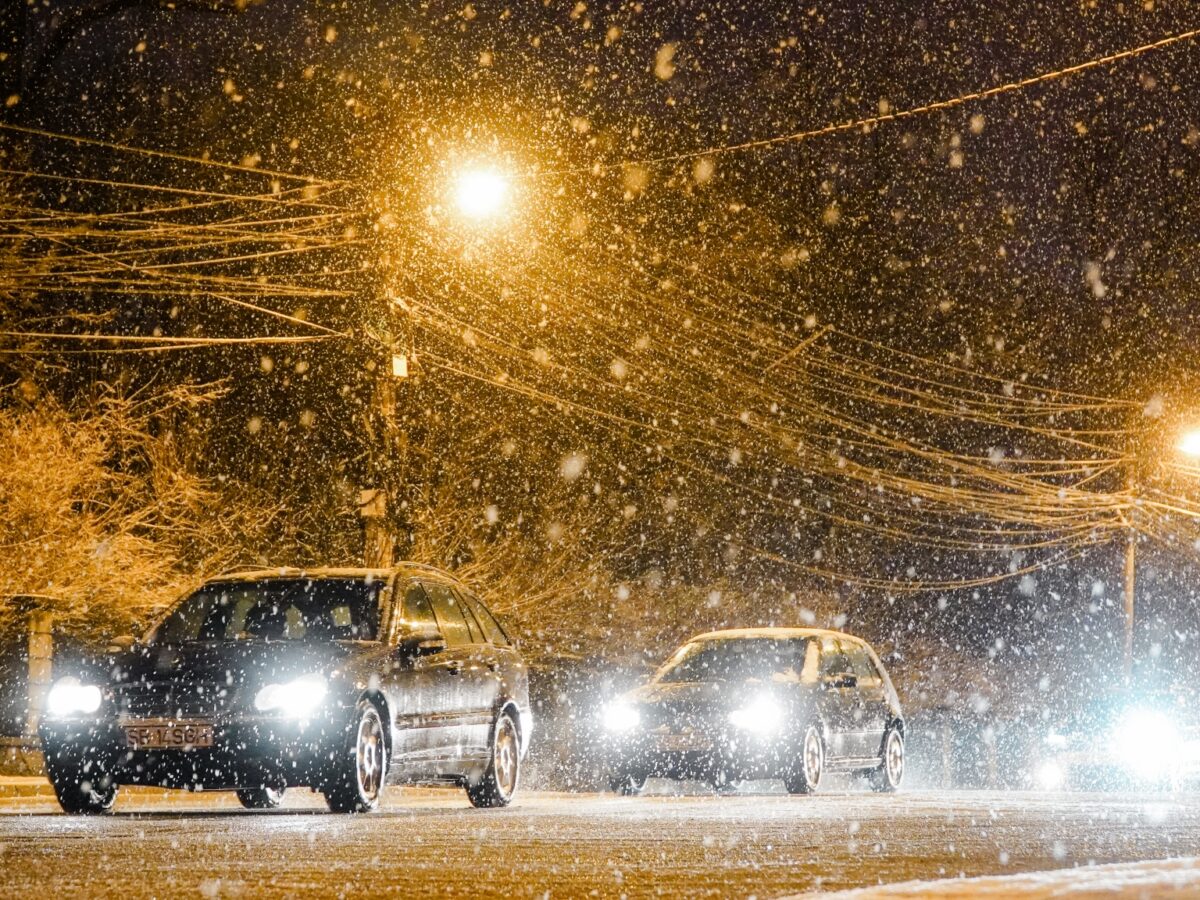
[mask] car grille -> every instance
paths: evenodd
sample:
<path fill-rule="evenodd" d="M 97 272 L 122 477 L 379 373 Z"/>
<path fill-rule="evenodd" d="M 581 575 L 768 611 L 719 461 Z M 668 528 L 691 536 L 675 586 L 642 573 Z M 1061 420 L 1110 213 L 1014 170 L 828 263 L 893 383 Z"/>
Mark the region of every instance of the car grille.
<path fill-rule="evenodd" d="M 183 682 L 134 682 L 117 686 L 114 697 L 119 714 L 126 717 L 209 718 L 220 714 L 232 706 L 231 690 L 223 684 Z"/>

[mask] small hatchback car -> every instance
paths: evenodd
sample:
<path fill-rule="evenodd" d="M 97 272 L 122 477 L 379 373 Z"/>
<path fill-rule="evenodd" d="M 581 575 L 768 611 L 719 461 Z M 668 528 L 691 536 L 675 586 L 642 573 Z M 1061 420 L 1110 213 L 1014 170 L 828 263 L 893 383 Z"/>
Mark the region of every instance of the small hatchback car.
<path fill-rule="evenodd" d="M 277 807 L 287 786 L 303 785 L 323 793 L 331 811 L 364 813 L 377 807 L 384 783 L 407 781 L 451 782 L 463 785 L 475 807 L 502 807 L 512 800 L 532 729 L 526 667 L 501 626 L 478 598 L 449 575 L 425 566 L 402 564 L 392 570 L 262 570 L 213 579 L 182 600 L 139 644 L 81 667 L 52 685 L 40 730 L 47 770 L 62 808 L 69 812 L 102 812 L 111 808 L 120 785 L 157 785 L 195 790 L 233 790 L 248 809 Z"/>
<path fill-rule="evenodd" d="M 816 791 L 825 771 L 854 771 L 868 774 L 871 786 L 878 791 L 896 791 L 903 777 L 905 728 L 896 692 L 876 653 L 861 639 L 837 632 L 800 628 L 765 628 L 711 632 L 694 638 L 679 649 L 646 684 L 609 703 L 603 710 L 603 726 L 610 737 L 610 788 L 622 794 L 638 793 L 649 776 L 708 781 L 718 787 L 740 780 L 782 778 L 791 794 Z"/>

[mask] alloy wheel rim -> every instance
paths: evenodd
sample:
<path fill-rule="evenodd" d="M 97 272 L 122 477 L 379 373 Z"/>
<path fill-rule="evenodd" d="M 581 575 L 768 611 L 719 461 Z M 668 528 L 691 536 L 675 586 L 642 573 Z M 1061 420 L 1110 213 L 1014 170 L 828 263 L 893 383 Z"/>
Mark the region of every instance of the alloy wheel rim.
<path fill-rule="evenodd" d="M 377 798 L 382 787 L 384 759 L 382 726 L 378 716 L 373 710 L 369 710 L 360 720 L 357 741 L 357 769 L 359 789 L 364 798 L 372 802 Z"/>
<path fill-rule="evenodd" d="M 515 791 L 518 774 L 518 751 L 515 731 L 510 721 L 505 717 L 498 726 L 494 750 L 494 765 L 497 784 L 503 796 L 508 797 Z"/>
<path fill-rule="evenodd" d="M 904 763 L 903 742 L 898 733 L 892 732 L 889 737 L 887 749 L 887 769 L 889 781 L 892 785 L 898 785 L 902 777 Z"/>
<path fill-rule="evenodd" d="M 804 747 L 804 766 L 806 779 L 810 785 L 814 785 L 819 781 L 822 765 L 820 740 L 815 728 L 810 728 L 806 735 Z"/>

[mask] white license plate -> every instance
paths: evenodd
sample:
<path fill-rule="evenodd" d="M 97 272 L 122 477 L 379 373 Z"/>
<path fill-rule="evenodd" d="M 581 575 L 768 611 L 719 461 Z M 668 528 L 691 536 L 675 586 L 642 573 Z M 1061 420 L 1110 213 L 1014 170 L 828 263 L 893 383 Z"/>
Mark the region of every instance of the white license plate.
<path fill-rule="evenodd" d="M 213 725 L 208 723 L 160 721 L 143 721 L 123 724 L 127 748 L 132 749 L 168 749 L 189 750 L 195 748 L 205 748 L 213 746 Z"/>
<path fill-rule="evenodd" d="M 656 737 L 656 749 L 663 751 L 682 751 L 705 750 L 711 748 L 711 741 L 701 733 L 685 733 L 681 734 L 661 734 Z"/>

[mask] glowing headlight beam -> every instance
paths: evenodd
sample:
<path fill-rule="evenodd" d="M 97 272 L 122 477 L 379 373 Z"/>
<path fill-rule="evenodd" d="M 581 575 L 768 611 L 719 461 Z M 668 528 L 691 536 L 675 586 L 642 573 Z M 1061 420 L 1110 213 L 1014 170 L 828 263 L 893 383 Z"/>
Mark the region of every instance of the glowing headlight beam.
<path fill-rule="evenodd" d="M 619 733 L 627 732 L 637 727 L 641 719 L 640 712 L 633 706 L 627 702 L 618 700 L 608 703 L 602 711 L 602 722 L 605 729 L 612 732 Z"/>
<path fill-rule="evenodd" d="M 1114 750 L 1123 766 L 1137 778 L 1149 781 L 1170 777 L 1178 768 L 1183 758 L 1184 748 L 1182 738 L 1174 722 L 1163 712 L 1151 709 L 1132 709 L 1119 718 L 1112 738 Z"/>
<path fill-rule="evenodd" d="M 304 676 L 285 683 L 277 683 L 269 684 L 260 689 L 255 698 L 255 707 L 261 711 L 277 711 L 289 717 L 302 718 L 312 714 L 320 705 L 326 696 L 328 688 L 326 680 L 322 675 L 313 674 Z"/>
<path fill-rule="evenodd" d="M 745 706 L 734 710 L 729 715 L 729 720 L 734 726 L 758 735 L 768 735 L 777 732 L 783 723 L 784 713 L 778 702 L 769 696 L 760 696 Z"/>
<path fill-rule="evenodd" d="M 77 713 L 92 713 L 98 710 L 102 701 L 101 689 L 94 685 L 84 685 L 75 676 L 67 676 L 56 681 L 47 695 L 46 707 L 49 714 L 53 716 L 65 716 Z"/>

